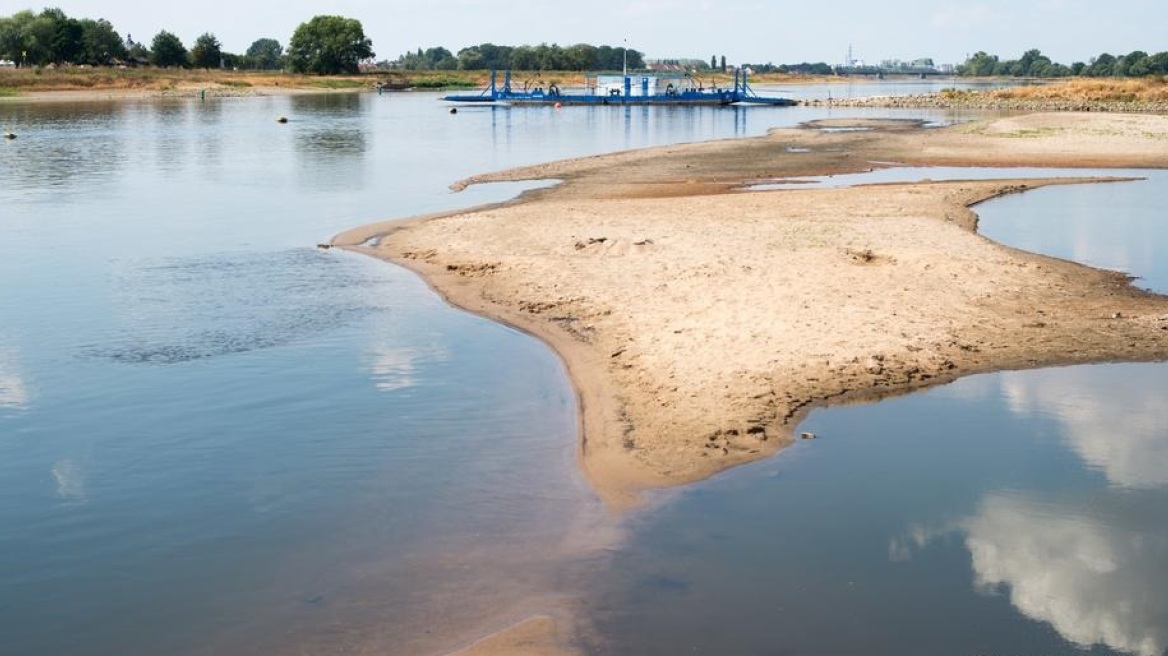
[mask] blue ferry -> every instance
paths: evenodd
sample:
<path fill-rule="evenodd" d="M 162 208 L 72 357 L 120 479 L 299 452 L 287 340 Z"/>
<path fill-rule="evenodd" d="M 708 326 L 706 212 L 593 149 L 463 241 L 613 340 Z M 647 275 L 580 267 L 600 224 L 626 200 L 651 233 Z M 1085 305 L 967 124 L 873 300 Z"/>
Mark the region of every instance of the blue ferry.
<path fill-rule="evenodd" d="M 502 85 L 498 83 L 496 71 L 492 71 L 490 86 L 477 94 L 444 96 L 441 100 L 457 103 L 497 103 L 515 105 L 710 105 L 754 104 L 777 106 L 792 106 L 798 102 L 789 98 L 759 96 L 748 85 L 746 72 L 735 69 L 732 88 L 705 87 L 688 74 L 628 73 L 605 74 L 595 73 L 585 75 L 585 86 L 581 89 L 560 89 L 554 83 L 546 87 L 525 85 L 521 90 L 513 86 L 511 72 L 506 70 Z"/>

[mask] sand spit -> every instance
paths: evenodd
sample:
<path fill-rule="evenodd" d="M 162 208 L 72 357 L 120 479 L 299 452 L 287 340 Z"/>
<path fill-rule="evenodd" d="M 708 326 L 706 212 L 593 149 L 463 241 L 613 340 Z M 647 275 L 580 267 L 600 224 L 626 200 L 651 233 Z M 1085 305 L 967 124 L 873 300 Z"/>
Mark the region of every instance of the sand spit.
<path fill-rule="evenodd" d="M 581 653 L 570 646 L 570 641 L 562 634 L 562 630 L 555 620 L 547 616 L 534 616 L 516 625 L 482 639 L 470 646 L 450 656 L 570 656 Z"/>
<path fill-rule="evenodd" d="M 1163 117 L 1059 114 L 1020 117 L 935 130 L 905 121 L 824 122 L 759 138 L 660 148 L 554 163 L 475 177 L 455 186 L 498 180 L 560 179 L 562 184 L 501 205 L 357 228 L 334 238 L 334 244 L 387 259 L 417 271 L 452 303 L 524 329 L 550 343 L 567 362 L 583 406 L 580 462 L 597 491 L 615 508 L 635 503 L 641 490 L 691 481 L 773 453 L 791 440 L 793 428 L 811 406 L 894 395 L 977 372 L 1085 362 L 1168 359 L 1168 299 L 1134 289 L 1125 276 L 1011 249 L 978 236 L 972 205 L 996 196 L 1054 184 L 1122 183 L 1119 178 L 1042 179 L 878 185 L 848 189 L 741 190 L 777 178 L 864 171 L 892 161 L 913 165 L 1096 167 L 1168 167 L 1168 120 Z M 461 654 L 572 654 L 574 619 L 537 616 L 474 644 Z"/>
<path fill-rule="evenodd" d="M 1011 249 L 976 235 L 976 215 L 968 208 L 985 199 L 1047 185 L 1094 182 L 1101 179 L 920 183 L 829 189 L 733 192 L 747 184 L 779 177 L 865 170 L 877 161 L 921 165 L 1168 166 L 1168 117 L 1060 114 L 1019 117 L 935 130 L 897 122 L 868 123 L 864 132 L 781 130 L 762 138 L 669 147 L 556 163 L 481 177 L 474 181 L 559 178 L 565 183 L 512 204 L 353 231 L 335 242 L 415 269 L 455 305 L 499 319 L 543 338 L 564 357 L 580 394 L 582 409 L 581 464 L 600 495 L 616 507 L 633 502 L 646 487 L 682 484 L 770 454 L 791 440 L 792 429 L 810 406 L 901 393 L 976 372 L 1085 362 L 1168 359 L 1168 298 L 1139 291 L 1122 275 Z"/>

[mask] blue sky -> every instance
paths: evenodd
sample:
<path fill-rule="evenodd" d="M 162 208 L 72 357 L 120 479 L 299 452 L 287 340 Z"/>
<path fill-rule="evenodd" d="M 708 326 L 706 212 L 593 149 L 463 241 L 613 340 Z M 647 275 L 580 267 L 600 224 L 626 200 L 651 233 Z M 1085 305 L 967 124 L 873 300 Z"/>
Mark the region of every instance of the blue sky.
<path fill-rule="evenodd" d="M 900 0 L 840 0 L 802 3 L 747 0 L 595 0 L 571 3 L 530 0 L 357 0 L 256 2 L 212 0 L 173 3 L 159 0 L 47 0 L 30 6 L 28 2 L 0 0 L 0 15 L 57 5 L 72 17 L 108 18 L 121 33 L 147 43 L 161 28 L 176 33 L 189 46 L 202 32 L 214 32 L 228 51 L 243 52 L 256 38 L 273 37 L 285 45 L 298 24 L 317 14 L 340 14 L 361 20 L 379 58 L 393 59 L 406 50 L 441 45 L 453 51 L 485 41 L 505 45 L 556 43 L 628 44 L 654 58 L 726 56 L 730 63 L 843 62 L 850 43 L 857 57 L 865 60 L 933 58 L 939 63 L 958 63 L 978 49 L 1013 59 L 1029 48 L 1038 48 L 1057 62 L 1070 63 L 1107 51 L 1118 55 L 1137 49 L 1155 52 L 1168 50 L 1168 3 L 1158 0 L 1135 0 L 1114 5 L 1084 0 L 1007 0 L 911 2 Z"/>

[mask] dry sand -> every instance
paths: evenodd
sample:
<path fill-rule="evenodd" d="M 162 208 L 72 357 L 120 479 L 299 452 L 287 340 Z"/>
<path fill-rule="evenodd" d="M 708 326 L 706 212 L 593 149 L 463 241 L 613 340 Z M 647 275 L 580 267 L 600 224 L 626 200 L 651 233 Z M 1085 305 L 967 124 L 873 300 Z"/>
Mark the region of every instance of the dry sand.
<path fill-rule="evenodd" d="M 1108 360 L 1148 360 L 1168 357 L 1168 299 L 1131 288 L 1124 276 L 1008 248 L 976 235 L 976 215 L 967 208 L 990 197 L 1063 181 L 1026 180 L 930 183 L 758 192 L 732 191 L 746 183 L 778 177 L 868 169 L 879 160 L 919 165 L 1168 166 L 1168 117 L 1049 113 L 931 130 L 900 122 L 867 122 L 868 132 L 780 130 L 762 138 L 659 148 L 555 163 L 480 177 L 473 181 L 560 178 L 565 183 L 504 206 L 357 229 L 335 241 L 402 264 L 420 273 L 452 303 L 522 328 L 548 341 L 566 360 L 582 402 L 581 464 L 600 495 L 618 507 L 635 501 L 639 490 L 700 479 L 734 465 L 764 457 L 792 439 L 791 430 L 808 408 L 834 400 L 899 393 L 976 372 Z M 379 235 L 376 247 L 358 246 Z"/>
<path fill-rule="evenodd" d="M 1168 359 L 1168 298 L 1140 291 L 1123 275 L 1008 248 L 977 235 L 973 205 L 989 198 L 1051 184 L 1102 182 L 1108 179 L 916 183 L 833 189 L 739 190 L 752 182 L 782 177 L 867 170 L 876 162 L 934 165 L 1090 167 L 1168 167 L 1168 117 L 1049 113 L 931 130 L 897 121 L 865 122 L 868 132 L 825 132 L 813 129 L 779 130 L 761 138 L 667 147 L 563 162 L 481 176 L 470 181 L 559 178 L 562 185 L 529 194 L 513 203 L 356 229 L 335 237 L 335 244 L 388 259 L 418 272 L 452 303 L 529 331 L 548 342 L 565 359 L 581 400 L 580 462 L 598 493 L 615 508 L 633 504 L 644 489 L 692 481 L 769 455 L 792 440 L 796 424 L 811 406 L 897 394 L 977 372 L 1116 360 Z M 508 646 L 555 638 L 554 627 L 542 620 L 492 638 L 481 653 L 507 653 Z"/>
<path fill-rule="evenodd" d="M 561 627 L 549 616 L 535 616 L 495 634 L 487 637 L 449 656 L 571 656 L 580 652 L 570 646 L 570 641 L 561 633 Z"/>

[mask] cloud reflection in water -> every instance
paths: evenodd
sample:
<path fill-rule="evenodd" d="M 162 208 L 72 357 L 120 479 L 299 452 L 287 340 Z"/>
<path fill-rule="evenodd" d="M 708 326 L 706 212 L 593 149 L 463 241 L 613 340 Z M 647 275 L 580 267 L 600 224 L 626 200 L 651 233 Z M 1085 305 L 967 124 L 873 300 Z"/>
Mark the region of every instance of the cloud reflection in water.
<path fill-rule="evenodd" d="M 0 348 L 0 408 L 8 408 L 21 410 L 27 409 L 30 399 L 28 389 L 23 377 L 16 364 L 16 356 L 12 350 Z"/>
<path fill-rule="evenodd" d="M 1162 386 L 1151 383 L 1143 371 L 1166 373 L 1162 365 L 1078 367 L 1002 375 L 1002 392 L 1013 412 L 1018 416 L 1045 415 L 1058 421 L 1069 447 L 1089 466 L 1104 473 L 1111 484 L 1119 487 L 1148 489 L 1168 486 L 1168 396 Z"/>
<path fill-rule="evenodd" d="M 1102 643 L 1115 649 L 1145 656 L 1160 656 L 1168 645 L 1168 599 L 1162 587 L 1168 565 L 1168 534 L 1163 527 L 1149 530 L 1148 525 L 1125 526 L 1120 518 L 1105 521 L 1027 499 L 993 496 L 983 502 L 977 514 L 965 522 L 965 543 L 971 553 L 976 585 L 981 589 L 1008 588 L 1011 603 L 1028 617 L 1050 623 L 1064 638 L 1083 646 Z"/>
<path fill-rule="evenodd" d="M 1086 514 L 1074 504 L 1046 502 L 1018 495 L 994 494 L 983 500 L 975 514 L 949 527 L 933 528 L 916 525 L 890 543 L 890 558 L 899 561 L 911 560 L 914 553 L 949 537 L 962 537 L 971 557 L 975 588 L 985 593 L 1006 593 L 1012 605 L 1026 617 L 1049 624 L 1067 640 L 1086 648 L 1097 645 L 1142 656 L 1160 656 L 1168 647 L 1168 596 L 1164 595 L 1163 581 L 1168 580 L 1168 523 L 1150 520 L 1131 510 L 1137 506 L 1111 509 L 1105 516 Z"/>

